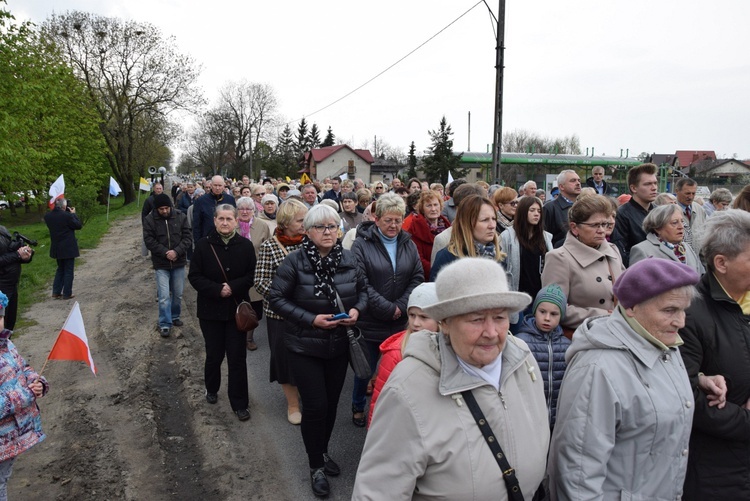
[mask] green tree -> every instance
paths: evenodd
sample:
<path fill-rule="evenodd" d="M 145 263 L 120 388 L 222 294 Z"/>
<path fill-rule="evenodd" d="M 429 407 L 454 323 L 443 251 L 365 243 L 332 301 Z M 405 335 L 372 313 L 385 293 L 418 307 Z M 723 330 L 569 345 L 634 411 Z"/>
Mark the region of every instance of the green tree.
<path fill-rule="evenodd" d="M 44 43 L 30 23 L 16 24 L 11 13 L 3 7 L 0 12 L 0 107 L 0 188 L 12 202 L 18 192 L 31 192 L 36 196 L 32 201 L 40 206 L 47 201 L 47 188 L 60 174 L 64 175 L 68 188 L 77 185 L 101 186 L 106 178 L 104 159 L 104 144 L 98 130 L 98 119 L 89 104 L 84 86 L 78 81 L 55 48 Z"/>
<path fill-rule="evenodd" d="M 334 146 L 335 142 L 335 135 L 333 134 L 331 126 L 329 126 L 325 137 L 323 141 L 320 146 L 323 147 Z"/>
<path fill-rule="evenodd" d="M 98 113 L 101 131 L 107 146 L 106 157 L 113 174 L 123 190 L 126 204 L 136 199 L 134 180 L 144 173 L 135 160 L 138 151 L 156 125 L 163 124 L 170 112 L 179 109 L 192 110 L 203 104 L 197 85 L 198 70 L 193 60 L 178 51 L 173 37 L 164 38 L 158 28 L 150 24 L 105 17 L 84 12 L 75 11 L 60 15 L 53 15 L 43 24 L 42 35 L 58 47 L 78 78 L 85 83 L 89 100 Z"/>
<path fill-rule="evenodd" d="M 295 153 L 297 161 L 301 160 L 301 159 L 305 152 L 309 150 L 310 146 L 310 139 L 309 135 L 308 126 L 305 118 L 302 118 L 298 126 L 297 133 L 295 137 L 296 142 L 295 145 Z"/>
<path fill-rule="evenodd" d="M 321 145 L 320 136 L 320 132 L 318 128 L 316 123 L 313 123 L 310 131 L 309 138 L 309 146 L 312 150 L 312 148 L 317 148 Z"/>
<path fill-rule="evenodd" d="M 409 148 L 407 159 L 407 166 L 406 177 L 411 178 L 417 177 L 417 168 L 418 160 L 416 156 L 416 149 L 414 141 L 412 141 Z"/>
<path fill-rule="evenodd" d="M 282 169 L 283 175 L 293 178 L 297 177 L 297 172 L 298 168 L 296 160 L 295 145 L 294 137 L 291 129 L 288 124 L 287 124 L 279 137 L 275 150 L 275 155 L 281 165 Z"/>
<path fill-rule="evenodd" d="M 432 143 L 429 149 L 430 153 L 423 158 L 423 166 L 422 170 L 430 183 L 434 182 L 447 183 L 449 171 L 455 178 L 464 177 L 469 171 L 469 169 L 460 169 L 460 157 L 453 153 L 453 141 L 451 138 L 453 134 L 451 127 L 447 123 L 445 116 L 443 116 L 440 122 L 438 130 L 428 131 Z"/>

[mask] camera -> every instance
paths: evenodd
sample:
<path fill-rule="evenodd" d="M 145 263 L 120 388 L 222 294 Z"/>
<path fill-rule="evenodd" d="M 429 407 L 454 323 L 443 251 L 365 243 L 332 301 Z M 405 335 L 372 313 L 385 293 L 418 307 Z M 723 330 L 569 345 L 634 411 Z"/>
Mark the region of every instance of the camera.
<path fill-rule="evenodd" d="M 33 247 L 38 245 L 38 242 L 23 235 L 16 231 L 13 233 L 13 237 L 9 245 L 9 249 L 12 251 L 16 251 L 22 247 L 27 245 Z M 32 256 L 34 251 L 31 248 Z"/>

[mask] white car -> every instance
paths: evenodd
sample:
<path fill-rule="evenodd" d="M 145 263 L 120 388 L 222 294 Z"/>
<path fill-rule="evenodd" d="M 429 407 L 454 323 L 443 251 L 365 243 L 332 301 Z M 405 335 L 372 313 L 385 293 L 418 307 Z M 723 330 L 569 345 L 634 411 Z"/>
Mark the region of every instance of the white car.
<path fill-rule="evenodd" d="M 10 205 L 8 201 L 6 200 L 0 200 L 0 210 L 4 210 L 10 208 Z"/>

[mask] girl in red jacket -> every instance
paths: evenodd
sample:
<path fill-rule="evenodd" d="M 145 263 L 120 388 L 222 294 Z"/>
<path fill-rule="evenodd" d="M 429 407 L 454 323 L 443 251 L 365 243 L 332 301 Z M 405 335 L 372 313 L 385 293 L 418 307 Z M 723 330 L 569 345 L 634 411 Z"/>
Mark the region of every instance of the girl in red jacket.
<path fill-rule="evenodd" d="M 367 425 L 369 429 L 377 400 L 381 391 L 394 368 L 403 359 L 403 351 L 411 333 L 423 330 L 438 332 L 439 328 L 438 322 L 424 313 L 423 308 L 437 302 L 435 282 L 425 282 L 416 287 L 410 295 L 407 307 L 408 323 L 407 330 L 395 334 L 386 339 L 379 347 L 382 355 L 378 368 L 369 411 Z"/>

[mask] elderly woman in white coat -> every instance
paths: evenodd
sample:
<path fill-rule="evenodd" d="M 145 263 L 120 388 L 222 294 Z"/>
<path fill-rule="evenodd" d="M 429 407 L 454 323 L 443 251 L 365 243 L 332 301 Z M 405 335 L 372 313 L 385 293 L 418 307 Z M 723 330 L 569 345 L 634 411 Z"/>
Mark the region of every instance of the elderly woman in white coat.
<path fill-rule="evenodd" d="M 685 311 L 697 293 L 694 286 L 699 280 L 698 273 L 683 264 L 664 260 L 646 259 L 631 266 L 615 283 L 614 291 L 619 303 L 612 315 L 588 320 L 581 325 L 566 353 L 567 368 L 558 401 L 557 419 L 551 443 L 548 468 L 552 499 L 657 500 L 681 499 L 687 466 L 689 443 L 694 407 L 694 395 L 678 346 L 683 343 L 677 332 L 685 324 Z M 703 376 L 699 384 L 716 406 L 725 404 L 726 386 L 722 376 L 711 378 Z"/>
<path fill-rule="evenodd" d="M 568 209 L 569 229 L 564 245 L 546 254 L 546 260 L 542 274 L 542 288 L 554 283 L 559 285 L 568 299 L 566 314 L 562 324 L 568 335 L 589 317 L 611 314 L 616 305 L 613 293 L 613 284 L 624 270 L 623 262 L 617 247 L 606 240 L 607 229 L 612 223 L 610 219 L 614 211 L 608 199 L 600 195 L 581 197 Z"/>
<path fill-rule="evenodd" d="M 681 208 L 674 203 L 657 207 L 650 212 L 643 221 L 642 228 L 647 235 L 646 240 L 632 247 L 630 254 L 630 264 L 651 257 L 666 259 L 685 264 L 693 269 L 701 276 L 706 270 L 691 247 L 684 242 L 685 229 L 684 227 Z"/>
<path fill-rule="evenodd" d="M 531 500 L 544 477 L 549 435 L 543 384 L 537 364 L 525 343 L 508 335 L 510 313 L 524 308 L 532 300 L 527 294 L 509 291 L 502 266 L 493 260 L 466 257 L 444 267 L 436 281 L 437 303 L 423 308 L 425 313 L 442 321 L 442 332 L 419 331 L 411 335 L 405 347 L 404 358 L 394 369 L 380 395 L 359 465 L 352 500 L 437 499 L 464 500 L 509 499 L 508 489 L 499 465 L 469 406 L 474 397 L 496 444 L 500 446 L 524 497 Z"/>

